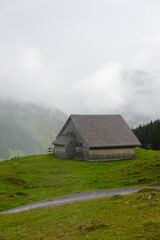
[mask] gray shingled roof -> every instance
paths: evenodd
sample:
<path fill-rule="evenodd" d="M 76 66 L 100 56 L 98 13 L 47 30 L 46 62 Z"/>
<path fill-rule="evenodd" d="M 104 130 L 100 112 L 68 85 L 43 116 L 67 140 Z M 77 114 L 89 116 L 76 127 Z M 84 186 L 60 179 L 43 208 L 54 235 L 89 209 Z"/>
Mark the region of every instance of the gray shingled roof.
<path fill-rule="evenodd" d="M 54 142 L 53 140 L 53 144 L 58 145 L 64 146 L 71 141 L 72 141 L 72 137 L 67 135 L 63 135 L 59 136 Z"/>
<path fill-rule="evenodd" d="M 136 146 L 140 146 L 141 144 L 125 122 L 121 115 L 71 115 L 71 119 L 72 119 L 76 127 L 79 131 L 89 148 L 112 147 L 119 147 Z"/>

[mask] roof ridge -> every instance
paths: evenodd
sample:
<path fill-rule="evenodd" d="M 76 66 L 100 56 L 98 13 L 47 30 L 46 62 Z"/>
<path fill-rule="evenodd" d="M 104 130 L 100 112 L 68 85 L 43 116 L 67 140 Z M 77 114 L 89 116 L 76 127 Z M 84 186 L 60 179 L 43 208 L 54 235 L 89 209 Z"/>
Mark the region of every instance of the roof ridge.
<path fill-rule="evenodd" d="M 75 116 L 121 116 L 121 114 L 71 114 L 70 117 Z"/>

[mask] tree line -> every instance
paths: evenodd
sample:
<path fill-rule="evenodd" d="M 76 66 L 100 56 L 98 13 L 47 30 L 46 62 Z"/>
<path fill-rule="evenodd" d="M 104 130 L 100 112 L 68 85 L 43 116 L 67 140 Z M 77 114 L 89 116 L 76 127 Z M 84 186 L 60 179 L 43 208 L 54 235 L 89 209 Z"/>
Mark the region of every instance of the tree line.
<path fill-rule="evenodd" d="M 141 143 L 143 148 L 147 149 L 160 150 L 160 120 L 158 119 L 156 120 L 151 122 L 147 124 L 141 125 L 138 127 L 132 130 L 137 137 Z"/>

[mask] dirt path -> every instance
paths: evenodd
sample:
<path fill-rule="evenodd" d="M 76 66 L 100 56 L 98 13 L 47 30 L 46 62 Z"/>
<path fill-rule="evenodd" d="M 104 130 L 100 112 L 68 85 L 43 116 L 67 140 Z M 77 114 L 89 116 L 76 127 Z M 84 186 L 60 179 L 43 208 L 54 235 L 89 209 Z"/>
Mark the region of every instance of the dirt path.
<path fill-rule="evenodd" d="M 119 194 L 122 195 L 127 195 L 137 191 L 143 188 L 147 188 L 145 187 L 133 187 L 131 188 L 121 188 L 115 189 L 99 190 L 83 192 L 72 194 L 65 195 L 57 197 L 51 198 L 45 200 L 39 201 L 32 203 L 27 204 L 16 207 L 0 212 L 0 214 L 3 214 L 12 213 L 24 211 L 36 208 L 54 206 L 56 206 L 64 204 L 76 202 L 81 201 L 83 201 L 95 199 L 112 196 Z M 151 188 L 156 188 L 160 189 L 160 186 L 156 186 Z"/>

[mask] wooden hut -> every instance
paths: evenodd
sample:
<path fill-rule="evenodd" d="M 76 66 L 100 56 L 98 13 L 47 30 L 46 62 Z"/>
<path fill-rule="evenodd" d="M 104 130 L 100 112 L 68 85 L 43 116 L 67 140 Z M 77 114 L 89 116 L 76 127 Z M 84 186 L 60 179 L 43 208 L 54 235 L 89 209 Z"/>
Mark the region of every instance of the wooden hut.
<path fill-rule="evenodd" d="M 114 160 L 127 159 L 134 158 L 135 152 L 135 147 L 141 145 L 140 143 L 134 134 L 130 129 L 124 120 L 120 115 L 71 115 L 57 136 L 56 140 L 53 142 L 54 148 L 55 156 L 63 158 L 73 158 L 81 160 L 92 161 L 107 161 Z"/>

